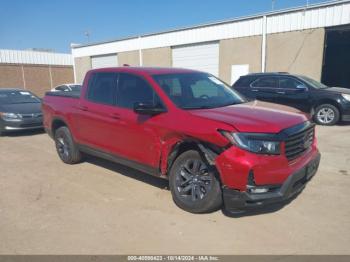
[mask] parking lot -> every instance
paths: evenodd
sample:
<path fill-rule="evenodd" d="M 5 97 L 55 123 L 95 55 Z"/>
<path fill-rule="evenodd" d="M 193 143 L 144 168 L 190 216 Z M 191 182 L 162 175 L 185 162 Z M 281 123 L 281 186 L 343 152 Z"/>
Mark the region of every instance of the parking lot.
<path fill-rule="evenodd" d="M 148 176 L 128 168 L 101 160 L 90 158 L 85 162 L 74 166 L 65 165 L 58 159 L 53 142 L 46 134 L 39 132 L 29 132 L 0 137 L 0 254 L 211 254 L 350 254 L 348 245 L 350 241 L 350 193 L 350 126 L 343 125 L 332 127 L 316 127 L 322 159 L 319 171 L 303 192 L 296 199 L 286 206 L 267 209 L 257 213 L 239 217 L 226 216 L 221 210 L 211 214 L 197 215 L 184 212 L 173 203 L 166 181 Z"/>

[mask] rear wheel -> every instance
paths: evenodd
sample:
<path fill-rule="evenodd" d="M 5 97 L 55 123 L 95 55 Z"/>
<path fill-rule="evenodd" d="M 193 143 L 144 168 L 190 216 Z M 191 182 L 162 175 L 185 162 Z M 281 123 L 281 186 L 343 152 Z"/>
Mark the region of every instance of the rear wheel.
<path fill-rule="evenodd" d="M 216 210 L 222 206 L 222 195 L 220 183 L 216 175 L 216 170 L 212 170 L 197 151 L 191 150 L 183 153 L 177 158 L 171 168 L 169 182 L 172 195 L 175 203 L 181 208 L 192 213 L 207 213 Z"/>
<path fill-rule="evenodd" d="M 63 126 L 56 130 L 54 138 L 55 138 L 56 149 L 59 156 L 64 163 L 69 164 L 75 164 L 80 162 L 82 158 L 82 156 L 80 152 L 71 135 L 70 131 L 67 127 Z"/>
<path fill-rule="evenodd" d="M 330 104 L 325 104 L 318 106 L 315 110 L 314 119 L 317 124 L 331 126 L 331 125 L 335 125 L 339 120 L 340 118 L 340 114 L 338 109 L 334 106 Z"/>

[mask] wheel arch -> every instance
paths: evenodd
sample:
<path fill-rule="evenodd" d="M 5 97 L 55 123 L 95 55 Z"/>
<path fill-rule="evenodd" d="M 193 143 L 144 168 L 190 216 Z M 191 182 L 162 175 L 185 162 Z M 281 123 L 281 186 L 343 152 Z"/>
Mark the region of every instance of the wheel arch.
<path fill-rule="evenodd" d="M 55 136 L 55 132 L 61 127 L 65 126 L 69 128 L 66 122 L 61 118 L 55 117 L 57 118 L 54 118 L 51 124 L 51 132 L 53 137 Z"/>
<path fill-rule="evenodd" d="M 211 144 L 191 138 L 187 138 L 185 139 L 179 140 L 171 145 L 169 151 L 165 153 L 165 157 L 162 157 L 161 172 L 164 176 L 168 177 L 168 174 L 174 162 L 177 158 L 179 156 L 183 153 L 190 150 L 195 150 L 199 152 L 199 153 L 207 163 L 209 165 L 215 167 L 215 159 L 224 149 L 221 148 L 215 145 Z"/>
<path fill-rule="evenodd" d="M 316 108 L 324 104 L 330 104 L 334 106 L 338 109 L 339 113 L 342 114 L 341 108 L 338 103 L 338 102 L 332 99 L 328 98 L 325 98 L 321 99 L 315 102 L 313 106 L 313 112 L 316 112 Z"/>

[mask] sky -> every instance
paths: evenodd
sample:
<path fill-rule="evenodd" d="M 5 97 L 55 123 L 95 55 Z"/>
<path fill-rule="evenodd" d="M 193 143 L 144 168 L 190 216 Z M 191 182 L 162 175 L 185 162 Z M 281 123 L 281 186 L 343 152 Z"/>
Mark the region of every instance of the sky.
<path fill-rule="evenodd" d="M 70 43 L 84 44 L 103 41 L 169 30 L 183 27 L 224 20 L 271 11 L 272 7 L 271 0 L 146 0 L 40 0 L 0 0 L 0 49 L 17 49 L 22 50 L 32 48 L 43 48 L 52 49 L 56 52 L 70 53 Z M 275 0 L 275 10 L 305 5 L 307 0 Z M 310 4 L 325 2 L 321 0 L 309 0 Z M 86 36 L 85 32 L 90 32 L 90 38 Z"/>

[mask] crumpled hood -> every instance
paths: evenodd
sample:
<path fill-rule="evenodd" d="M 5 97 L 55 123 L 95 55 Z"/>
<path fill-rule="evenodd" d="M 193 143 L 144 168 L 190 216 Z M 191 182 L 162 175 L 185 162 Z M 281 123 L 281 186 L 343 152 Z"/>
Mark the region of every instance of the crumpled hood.
<path fill-rule="evenodd" d="M 277 133 L 284 129 L 304 122 L 308 120 L 308 117 L 303 113 L 296 109 L 281 105 L 257 101 L 253 101 L 248 103 L 212 109 L 194 110 L 189 111 L 191 114 L 213 120 L 223 122 L 232 126 L 241 132 L 268 133 Z"/>
<path fill-rule="evenodd" d="M 41 113 L 41 103 L 24 103 L 20 104 L 8 104 L 0 105 L 0 112 L 12 113 L 23 114 Z"/>

